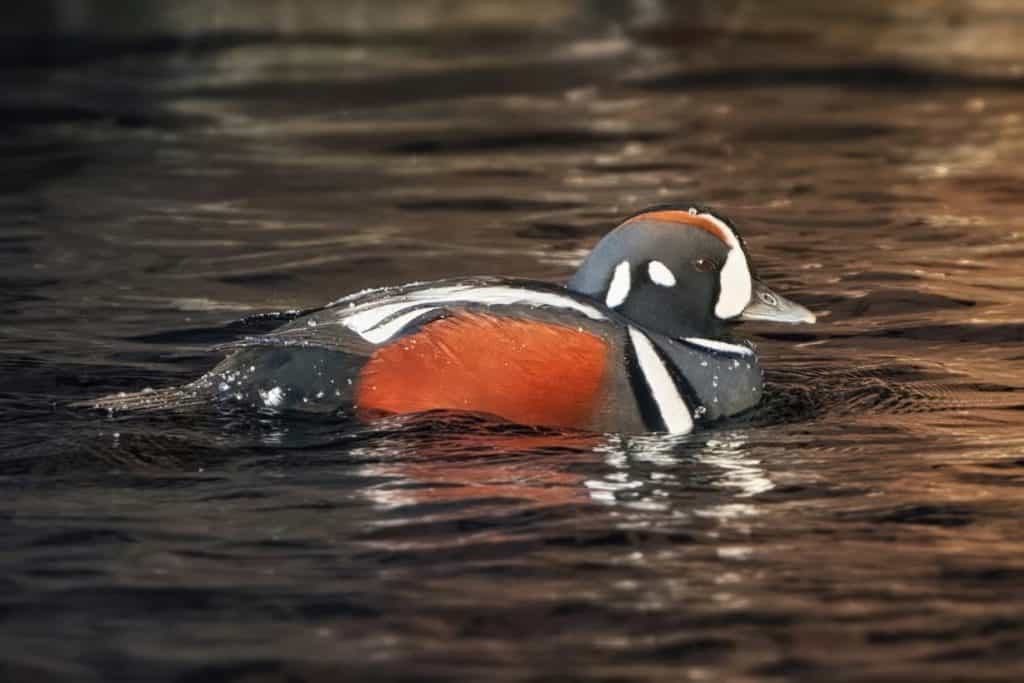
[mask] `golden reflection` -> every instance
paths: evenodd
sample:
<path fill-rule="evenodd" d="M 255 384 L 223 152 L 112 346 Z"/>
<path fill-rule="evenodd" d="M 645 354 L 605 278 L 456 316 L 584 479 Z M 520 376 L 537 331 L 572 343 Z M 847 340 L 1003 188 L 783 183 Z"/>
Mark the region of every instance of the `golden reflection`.
<path fill-rule="evenodd" d="M 422 437 L 389 437 L 359 451 L 362 457 L 380 458 L 380 462 L 365 467 L 363 471 L 368 476 L 388 478 L 386 483 L 369 489 L 369 494 L 375 503 L 388 506 L 465 501 L 479 499 L 503 499 L 527 502 L 534 505 L 553 506 L 585 502 L 587 497 L 582 475 L 574 472 L 570 466 L 584 458 L 605 438 L 601 435 L 539 431 L 515 428 L 515 433 L 503 434 L 487 429 L 480 431 L 456 431 Z"/>

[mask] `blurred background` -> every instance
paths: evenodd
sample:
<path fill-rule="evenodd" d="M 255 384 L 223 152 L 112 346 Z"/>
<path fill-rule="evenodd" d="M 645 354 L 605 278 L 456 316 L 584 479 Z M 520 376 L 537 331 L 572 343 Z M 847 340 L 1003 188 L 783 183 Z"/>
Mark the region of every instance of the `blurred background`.
<path fill-rule="evenodd" d="M 1022 87 L 1021 8 L 1000 0 L 867 1 L 824 7 L 812 2 L 659 2 L 655 0 L 499 3 L 446 1 L 408 2 L 141 2 L 51 1 L 10 5 L 0 50 L 6 84 L 0 102 L 11 188 L 41 199 L 48 223 L 65 247 L 63 272 L 105 263 L 103 287 L 146 262 L 149 276 L 131 289 L 167 291 L 160 278 L 186 276 L 173 287 L 193 298 L 223 298 L 239 304 L 308 305 L 307 291 L 332 293 L 359 285 L 407 280 L 422 272 L 508 272 L 560 278 L 592 239 L 629 211 L 664 200 L 697 199 L 738 215 L 757 214 L 768 222 L 819 227 L 850 211 L 869 223 L 927 220 L 950 212 L 962 215 L 1016 193 L 1021 123 L 1017 97 Z M 271 292 L 229 286 L 251 275 L 279 280 Z M 1020 225 L 1016 209 L 998 217 L 1009 231 Z M 942 201 L 922 208 L 921 195 Z M 286 224 L 289 244 L 274 230 Z"/>
<path fill-rule="evenodd" d="M 0 31 L 0 419 L 0 677 L 4 680 L 310 681 L 314 680 L 1017 681 L 1024 679 L 1024 547 L 1019 534 L 1024 466 L 1022 415 L 1024 316 L 1022 165 L 1024 154 L 1024 4 L 1007 0 L 801 1 L 533 0 L 491 1 L 39 0 L 5 4 Z M 650 204 L 694 200 L 734 218 L 764 279 L 820 315 L 814 329 L 745 328 L 768 370 L 767 402 L 759 413 L 685 439 L 549 433 L 474 423 L 361 425 L 269 415 L 100 416 L 67 409 L 68 401 L 189 381 L 220 359 L 210 347 L 280 323 L 275 311 L 313 307 L 364 287 L 469 274 L 508 274 L 563 282 L 596 240 L 626 215 Z"/>

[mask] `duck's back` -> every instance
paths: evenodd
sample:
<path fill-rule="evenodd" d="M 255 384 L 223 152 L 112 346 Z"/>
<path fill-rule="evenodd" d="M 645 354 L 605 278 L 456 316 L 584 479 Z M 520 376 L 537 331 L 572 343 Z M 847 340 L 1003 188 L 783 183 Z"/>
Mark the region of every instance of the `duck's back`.
<path fill-rule="evenodd" d="M 643 429 L 638 412 L 630 401 L 608 401 L 609 396 L 623 392 L 627 378 L 609 361 L 621 355 L 622 335 L 602 307 L 556 286 L 518 280 L 481 278 L 416 284 L 358 293 L 297 319 L 268 334 L 244 338 L 225 347 L 232 354 L 196 382 L 171 389 L 102 398 L 89 404 L 111 410 L 160 410 L 190 408 L 211 404 L 244 406 L 276 411 L 348 412 L 362 418 L 434 410 L 458 410 L 491 414 L 513 422 L 591 429 Z"/>

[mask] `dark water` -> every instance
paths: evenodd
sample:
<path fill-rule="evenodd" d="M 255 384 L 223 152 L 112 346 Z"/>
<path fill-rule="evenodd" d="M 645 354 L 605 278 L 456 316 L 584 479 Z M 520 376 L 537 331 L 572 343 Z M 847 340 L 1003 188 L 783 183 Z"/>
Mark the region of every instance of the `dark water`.
<path fill-rule="evenodd" d="M 286 10 L 268 29 L 241 7 L 215 18 L 166 17 L 137 35 L 67 29 L 74 37 L 24 40 L 2 51 L 0 202 L 0 679 L 9 680 L 319 681 L 323 680 L 1024 681 L 1024 200 L 1024 55 L 1021 10 L 994 2 L 862 3 L 854 10 L 734 2 L 667 11 L 658 3 L 519 3 L 521 14 L 489 3 L 353 4 L 342 12 Z M 755 418 L 685 438 L 563 434 L 461 419 L 357 425 L 259 415 L 109 418 L 66 408 L 71 400 L 191 379 L 217 362 L 209 347 L 276 321 L 232 322 L 255 314 L 314 306 L 366 286 L 472 273 L 563 279 L 597 238 L 625 214 L 651 203 L 692 198 L 714 205 L 738 221 L 764 278 L 820 314 L 816 328 L 749 328 L 769 371 L 770 401 Z"/>

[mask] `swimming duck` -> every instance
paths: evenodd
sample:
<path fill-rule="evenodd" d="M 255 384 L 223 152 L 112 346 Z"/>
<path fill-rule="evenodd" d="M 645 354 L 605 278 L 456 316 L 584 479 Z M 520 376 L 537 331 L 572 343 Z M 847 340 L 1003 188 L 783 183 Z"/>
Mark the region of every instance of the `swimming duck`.
<path fill-rule="evenodd" d="M 231 354 L 207 374 L 182 387 L 97 399 L 87 404 L 111 410 L 164 410 L 215 404 L 239 404 L 272 411 L 346 412 L 364 421 L 383 416 L 441 410 L 487 414 L 515 423 L 609 432 L 692 432 L 696 426 L 747 411 L 759 403 L 763 389 L 762 371 L 752 345 L 729 337 L 731 324 L 744 320 L 815 323 L 812 312 L 772 291 L 755 276 L 745 244 L 731 221 L 704 206 L 655 206 L 631 216 L 599 241 L 566 286 L 513 278 L 459 278 L 370 290 L 347 296 L 264 335 L 248 337 L 228 346 Z"/>

